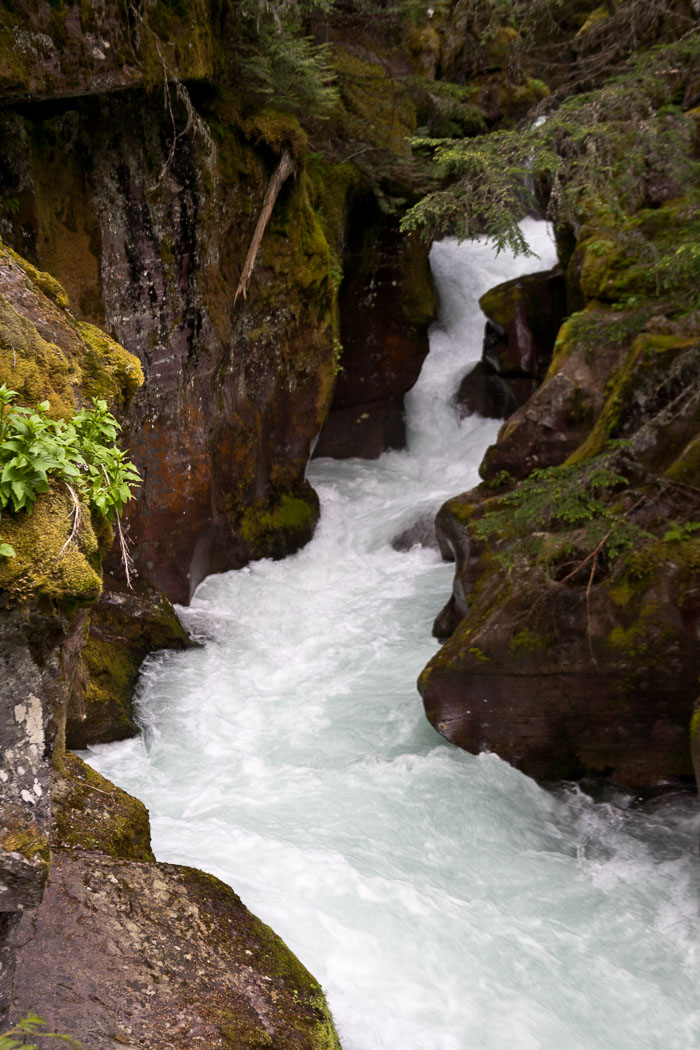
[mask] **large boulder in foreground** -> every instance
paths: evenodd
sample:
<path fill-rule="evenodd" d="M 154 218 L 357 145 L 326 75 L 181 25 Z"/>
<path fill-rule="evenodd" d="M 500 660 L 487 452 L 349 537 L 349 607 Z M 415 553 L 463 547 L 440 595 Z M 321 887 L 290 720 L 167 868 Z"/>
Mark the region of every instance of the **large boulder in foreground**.
<path fill-rule="evenodd" d="M 194 869 L 167 864 L 150 864 L 82 852 L 57 854 L 42 906 L 24 916 L 16 932 L 17 958 L 12 1021 L 34 1010 L 53 1030 L 70 1034 L 92 1050 L 114 1050 L 115 1046 L 158 1048 L 162 1050 L 235 1050 L 341 1050 L 320 986 L 276 935 L 246 909 L 234 892 L 218 880 Z"/>

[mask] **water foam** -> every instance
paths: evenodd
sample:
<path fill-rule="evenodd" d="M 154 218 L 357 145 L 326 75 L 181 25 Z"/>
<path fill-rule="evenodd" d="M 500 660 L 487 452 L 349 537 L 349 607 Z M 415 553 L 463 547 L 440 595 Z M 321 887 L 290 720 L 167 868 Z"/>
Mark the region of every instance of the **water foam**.
<path fill-rule="evenodd" d="M 321 523 L 312 544 L 285 562 L 265 561 L 204 581 L 182 619 L 207 642 L 202 650 L 156 655 L 145 663 L 138 697 L 143 737 L 91 750 L 90 759 L 101 772 L 143 799 L 151 811 L 155 852 L 160 859 L 200 866 L 229 882 L 252 909 L 273 926 L 321 981 L 328 994 L 345 1050 L 692 1050 L 700 1044 L 700 1021 L 695 974 L 700 928 L 698 912 L 697 810 L 684 801 L 650 813 L 625 805 L 598 805 L 575 788 L 552 795 L 492 755 L 471 756 L 446 745 L 423 718 L 414 678 L 435 650 L 429 627 L 450 589 L 452 570 L 431 550 L 394 551 L 389 541 L 422 513 L 476 482 L 476 467 L 498 424 L 474 418 L 459 422 L 449 403 L 460 377 L 479 354 L 483 321 L 476 300 L 490 285 L 534 268 L 532 261 L 495 255 L 483 240 L 460 245 L 449 239 L 433 246 L 432 261 L 441 299 L 441 322 L 431 332 L 431 353 L 409 401 L 410 451 L 388 453 L 378 461 L 315 462 L 309 475 L 323 502 Z M 554 260 L 545 225 L 528 221 L 527 232 L 545 267 Z"/>

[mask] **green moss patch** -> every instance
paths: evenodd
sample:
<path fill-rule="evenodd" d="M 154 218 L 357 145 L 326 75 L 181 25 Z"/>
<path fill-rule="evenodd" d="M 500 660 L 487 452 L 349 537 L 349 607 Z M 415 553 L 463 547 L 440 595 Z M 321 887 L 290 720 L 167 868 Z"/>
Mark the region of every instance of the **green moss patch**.
<path fill-rule="evenodd" d="M 150 843 L 150 827 L 147 809 L 141 802 L 107 780 L 74 754 L 66 752 L 61 769 L 52 772 L 52 824 L 51 841 L 54 849 L 69 850 L 95 850 L 110 856 L 145 861 L 154 861 Z"/>
<path fill-rule="evenodd" d="M 38 497 L 32 513 L 21 512 L 15 516 L 4 515 L 1 525 L 3 539 L 12 545 L 16 553 L 15 558 L 0 558 L 0 588 L 8 592 L 18 601 L 36 595 L 61 605 L 91 604 L 100 596 L 103 581 L 99 572 L 99 547 L 87 509 L 81 504 L 80 522 L 73 539 L 69 542 L 74 523 L 74 503 L 65 488 L 58 488 Z"/>
<path fill-rule="evenodd" d="M 78 323 L 78 330 L 82 343 L 81 365 L 82 371 L 81 390 L 89 397 L 98 397 L 117 404 L 125 404 L 144 382 L 144 376 L 139 359 L 127 351 L 118 343 L 96 326 L 86 323 Z"/>
<path fill-rule="evenodd" d="M 255 557 L 281 558 L 301 546 L 311 538 L 319 515 L 318 499 L 309 486 L 308 493 L 301 497 L 284 493 L 274 502 L 262 502 L 249 507 L 244 511 L 239 528 L 240 535 L 249 545 Z"/>

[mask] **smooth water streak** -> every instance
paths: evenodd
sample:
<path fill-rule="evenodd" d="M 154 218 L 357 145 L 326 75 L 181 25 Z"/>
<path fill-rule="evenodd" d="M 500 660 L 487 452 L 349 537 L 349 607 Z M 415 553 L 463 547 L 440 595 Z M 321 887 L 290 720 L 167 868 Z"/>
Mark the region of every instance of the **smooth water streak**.
<path fill-rule="evenodd" d="M 206 579 L 181 619 L 206 643 L 202 649 L 153 656 L 145 663 L 138 696 L 143 737 L 91 750 L 90 761 L 104 774 L 144 800 L 150 811 L 158 859 L 200 866 L 227 881 L 287 942 L 326 988 L 345 1050 L 695 1050 L 700 1044 L 700 1008 L 696 976 L 700 938 L 697 810 L 693 801 L 673 798 L 639 810 L 627 800 L 598 805 L 574 787 L 551 794 L 492 755 L 471 756 L 444 743 L 424 718 L 414 679 L 435 650 L 430 623 L 450 592 L 452 571 L 432 549 L 393 550 L 390 540 L 448 497 L 477 483 L 477 465 L 499 425 L 473 417 L 460 423 L 450 401 L 461 377 L 480 353 L 483 324 L 477 297 L 501 280 L 553 264 L 555 253 L 544 224 L 526 221 L 526 231 L 542 262 L 495 255 L 487 243 L 444 240 L 431 253 L 442 308 L 422 375 L 408 399 L 409 448 L 375 461 L 316 461 L 309 473 L 323 506 L 315 540 L 295 556 Z"/>

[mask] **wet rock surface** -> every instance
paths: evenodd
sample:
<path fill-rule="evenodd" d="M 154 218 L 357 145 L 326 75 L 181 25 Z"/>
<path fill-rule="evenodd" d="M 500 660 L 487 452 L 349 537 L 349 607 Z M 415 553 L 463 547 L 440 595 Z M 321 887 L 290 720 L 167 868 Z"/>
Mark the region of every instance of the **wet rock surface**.
<path fill-rule="evenodd" d="M 95 850 L 109 856 L 144 861 L 155 861 L 151 849 L 149 817 L 145 805 L 103 777 L 76 755 L 67 752 L 51 771 L 51 818 L 50 843 L 53 850 Z"/>
<path fill-rule="evenodd" d="M 15 1019 L 33 1009 L 56 1031 L 67 1032 L 92 1050 L 112 1050 L 116 1045 L 177 1050 L 185 1047 L 296 1050 L 339 1050 L 339 1044 L 320 987 L 271 930 L 252 915 L 225 884 L 191 868 L 108 858 L 95 853 L 56 853 L 43 904 L 24 917 L 16 931 L 17 960 L 11 1018 Z"/>
<path fill-rule="evenodd" d="M 699 570 L 700 479 L 698 449 L 700 398 L 700 347 L 697 312 L 687 309 L 689 286 L 664 299 L 639 259 L 638 246 L 647 243 L 651 254 L 693 241 L 692 210 L 679 199 L 641 210 L 632 220 L 640 233 L 635 247 L 604 218 L 582 226 L 567 267 L 567 296 L 578 308 L 559 327 L 549 365 L 543 357 L 533 371 L 546 366 L 546 374 L 532 396 L 508 418 L 479 466 L 484 484 L 447 502 L 437 515 L 436 532 L 442 555 L 456 562 L 452 594 L 435 621 L 433 633 L 445 643 L 423 672 L 418 683 L 429 720 L 446 738 L 471 751 L 490 749 L 538 779 L 603 777 L 643 794 L 672 779 L 692 781 L 697 762 L 697 715 L 693 715 L 700 669 Z M 517 282 L 501 286 L 482 299 L 494 321 L 473 390 L 485 389 L 497 365 L 522 374 L 532 361 L 532 344 L 525 340 L 523 355 L 509 353 L 518 343 Z M 510 322 L 513 341 L 504 338 Z"/>
<path fill-rule="evenodd" d="M 347 271 L 339 292 L 341 357 L 339 372 L 329 413 L 314 451 L 314 456 L 377 458 L 385 449 L 405 447 L 403 396 L 415 383 L 428 350 L 427 330 L 436 313 L 436 301 L 428 266 L 427 249 L 400 236 L 394 223 L 376 213 L 368 200 L 356 204 L 348 219 L 348 236 L 345 253 Z"/>
<path fill-rule="evenodd" d="M 483 342 L 482 359 L 463 379 L 456 394 L 455 400 L 461 414 L 477 413 L 487 418 L 507 418 L 528 401 L 544 377 L 549 366 L 556 337 L 566 313 L 567 290 L 565 277 L 560 268 L 517 278 L 494 287 L 481 298 L 480 305 L 487 317 Z"/>
<path fill-rule="evenodd" d="M 700 365 L 697 330 L 691 321 L 678 324 L 658 321 L 637 335 L 638 320 L 626 316 L 627 334 L 621 339 L 620 314 L 593 309 L 564 324 L 549 376 L 527 405 L 502 427 L 498 442 L 488 450 L 480 471 L 489 483 L 447 502 L 436 517 L 439 549 L 456 564 L 452 596 L 435 621 L 434 634 L 447 642 L 422 673 L 419 686 L 429 720 L 446 738 L 471 751 L 490 749 L 539 780 L 605 776 L 629 789 L 645 792 L 669 778 L 693 778 L 691 718 L 700 668 L 700 544 L 696 535 L 700 506 L 697 448 Z M 591 324 L 599 339 L 596 355 L 582 336 Z M 534 467 L 548 470 L 530 478 Z"/>
<path fill-rule="evenodd" d="M 438 545 L 433 515 L 428 513 L 421 516 L 412 524 L 405 529 L 392 540 L 391 544 L 394 549 L 400 551 L 406 551 L 416 546 L 437 549 Z"/>
<path fill-rule="evenodd" d="M 147 581 L 135 580 L 131 589 L 118 579 L 106 575 L 103 594 L 91 608 L 87 637 L 80 653 L 80 666 L 75 677 L 67 712 L 66 725 L 66 744 L 68 748 L 82 749 L 92 744 L 123 739 L 138 732 L 132 705 L 134 688 L 143 659 L 150 653 L 163 649 L 183 649 L 193 644 L 165 595 Z"/>

